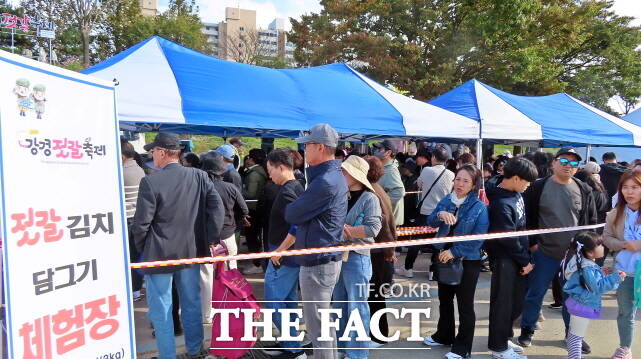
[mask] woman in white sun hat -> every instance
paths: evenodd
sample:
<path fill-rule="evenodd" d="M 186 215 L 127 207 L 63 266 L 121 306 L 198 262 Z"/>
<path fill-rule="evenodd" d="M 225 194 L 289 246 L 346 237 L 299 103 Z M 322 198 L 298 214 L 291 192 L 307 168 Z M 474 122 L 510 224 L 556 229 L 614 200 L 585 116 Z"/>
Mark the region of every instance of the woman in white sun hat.
<path fill-rule="evenodd" d="M 382 213 L 380 202 L 367 178 L 369 164 L 362 158 L 352 155 L 347 158 L 342 164 L 342 170 L 349 189 L 348 212 L 344 229 L 344 244 L 355 244 L 374 243 L 376 237 L 382 226 Z M 369 293 L 369 284 L 372 274 L 370 251 L 366 249 L 344 252 L 340 276 L 333 293 L 334 307 L 342 310 L 337 337 L 341 337 L 345 331 L 348 319 L 354 308 L 358 311 L 365 327 L 365 332 L 369 334 L 369 321 L 370 317 L 368 301 Z M 345 353 L 347 359 L 362 359 L 367 358 L 368 352 L 369 342 L 356 341 L 357 334 L 352 330 L 349 341 L 338 341 L 339 351 Z"/>

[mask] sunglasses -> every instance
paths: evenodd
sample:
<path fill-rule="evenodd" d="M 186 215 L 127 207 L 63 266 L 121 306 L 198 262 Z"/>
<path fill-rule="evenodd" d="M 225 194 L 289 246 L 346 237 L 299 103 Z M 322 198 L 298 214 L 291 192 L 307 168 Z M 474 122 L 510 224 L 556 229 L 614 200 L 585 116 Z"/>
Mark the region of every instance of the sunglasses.
<path fill-rule="evenodd" d="M 572 161 L 565 158 L 559 158 L 558 161 L 562 166 L 566 166 L 568 165 L 571 167 L 576 168 L 574 167 L 579 167 L 580 163 L 579 161 Z"/>

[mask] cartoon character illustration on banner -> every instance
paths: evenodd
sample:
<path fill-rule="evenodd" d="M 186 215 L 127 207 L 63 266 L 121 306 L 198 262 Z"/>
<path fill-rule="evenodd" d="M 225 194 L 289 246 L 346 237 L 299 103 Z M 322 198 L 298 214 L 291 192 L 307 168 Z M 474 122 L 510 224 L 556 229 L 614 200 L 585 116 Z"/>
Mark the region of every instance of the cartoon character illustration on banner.
<path fill-rule="evenodd" d="M 33 87 L 33 92 L 31 96 L 34 105 L 34 109 L 37 115 L 37 119 L 42 119 L 42 115 L 45 111 L 45 104 L 46 100 L 45 96 L 46 88 L 43 84 L 38 84 Z"/>
<path fill-rule="evenodd" d="M 17 104 L 19 111 L 20 117 L 26 117 L 26 111 L 32 109 L 32 102 L 30 96 L 30 90 L 29 88 L 30 84 L 29 80 L 22 78 L 16 80 L 16 84 L 13 91 L 17 98 Z"/>

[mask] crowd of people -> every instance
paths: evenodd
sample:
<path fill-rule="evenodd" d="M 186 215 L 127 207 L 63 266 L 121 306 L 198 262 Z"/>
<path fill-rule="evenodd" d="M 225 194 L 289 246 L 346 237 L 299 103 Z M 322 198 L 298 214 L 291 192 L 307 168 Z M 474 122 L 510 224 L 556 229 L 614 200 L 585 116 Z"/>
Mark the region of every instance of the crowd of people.
<path fill-rule="evenodd" d="M 604 154 L 602 166 L 591 160 L 582 165 L 582 156 L 573 148 L 562 148 L 555 155 L 541 152 L 487 158 L 479 169 L 474 152 L 462 145 L 454 153 L 448 144 L 422 144 L 412 153 L 399 153 L 393 140 L 374 143 L 366 154 L 339 148 L 339 136 L 331 126 L 322 123 L 311 128 L 308 135 L 295 140 L 304 147 L 302 153 L 285 147 L 266 152 L 255 148 L 240 164 L 238 150 L 243 145 L 239 138 L 201 155 L 182 153 L 178 136 L 161 132 L 145 149 L 152 155 L 151 163 L 142 161 L 127 141 L 121 142 L 125 186 L 139 186 L 138 196 L 126 198 L 127 206 L 136 212 L 129 220 L 132 261 L 151 261 L 210 256 L 214 246 L 223 245 L 230 254 L 236 254 L 242 237 L 250 253 L 397 241 L 397 226 L 429 226 L 437 229 L 437 237 L 581 226 L 606 222 L 604 231 L 568 231 L 484 241 L 480 240 L 407 247 L 405 261 L 395 269 L 397 254 L 393 249 L 356 250 L 256 260 L 245 267 L 244 274 L 264 273 L 265 305 L 272 309 L 295 308 L 302 302 L 306 331 L 314 350 L 314 358 L 367 359 L 370 349 L 384 344 L 380 337 L 364 342 L 352 332 L 349 341 L 336 341 L 346 331 L 348 314 L 357 310 L 368 333 L 370 316 L 386 306 L 382 289 L 393 282 L 393 274 L 413 278 L 413 267 L 421 251 L 431 255 L 428 279 L 438 282 L 439 316 L 436 331 L 423 339 L 426 346 L 450 346 L 446 359 L 470 358 L 476 325 L 474 302 L 480 271 L 491 271 L 490 306 L 488 348 L 495 359 L 523 359 L 524 348 L 533 345 L 545 294 L 552 286 L 555 302 L 550 305 L 563 311 L 568 358 L 578 358 L 592 350 L 584 338 L 590 320 L 600 317 L 602 293 L 617 289 L 619 345 L 611 358 L 630 359 L 636 308 L 641 306 L 641 294 L 636 294 L 634 280 L 641 275 L 641 161 L 619 165 L 613 152 Z M 160 267 L 143 270 L 149 314 L 158 345 L 159 358 L 176 358 L 174 335 L 184 333 L 189 358 L 203 356 L 203 323 L 211 323 L 212 264 L 191 266 Z M 334 307 L 343 312 L 337 329 L 331 329 L 332 341 L 321 341 L 321 319 L 318 309 Z M 276 358 L 306 358 L 302 342 L 289 341 L 265 348 Z M 134 295 L 140 297 L 141 275 L 132 271 Z M 385 315 L 380 322 L 381 335 L 389 335 Z M 608 252 L 615 258 L 613 269 L 604 262 Z M 282 317 L 276 312 L 273 322 L 279 329 Z M 455 317 L 454 298 L 458 309 L 458 331 Z M 521 330 L 517 338 L 513 330 L 515 322 Z"/>

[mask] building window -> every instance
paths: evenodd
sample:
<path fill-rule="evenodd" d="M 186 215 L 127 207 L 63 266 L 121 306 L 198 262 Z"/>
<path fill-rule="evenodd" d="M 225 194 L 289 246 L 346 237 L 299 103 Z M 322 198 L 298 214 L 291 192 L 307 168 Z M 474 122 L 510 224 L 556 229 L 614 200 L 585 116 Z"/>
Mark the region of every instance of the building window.
<path fill-rule="evenodd" d="M 243 47 L 243 43 L 239 43 L 239 48 L 242 48 Z"/>
<path fill-rule="evenodd" d="M 245 30 L 243 26 L 239 27 L 240 32 L 241 31 L 244 31 Z"/>

